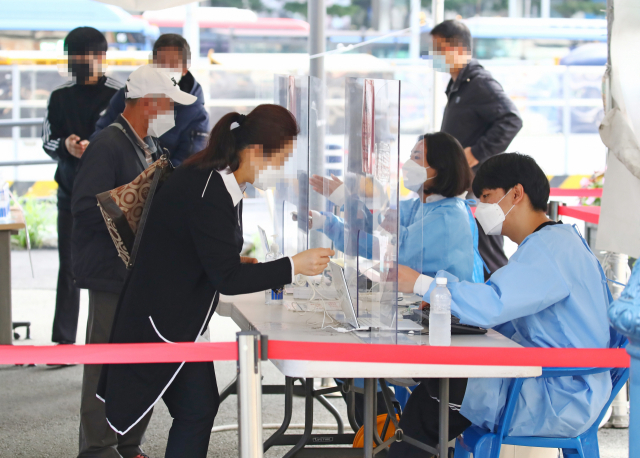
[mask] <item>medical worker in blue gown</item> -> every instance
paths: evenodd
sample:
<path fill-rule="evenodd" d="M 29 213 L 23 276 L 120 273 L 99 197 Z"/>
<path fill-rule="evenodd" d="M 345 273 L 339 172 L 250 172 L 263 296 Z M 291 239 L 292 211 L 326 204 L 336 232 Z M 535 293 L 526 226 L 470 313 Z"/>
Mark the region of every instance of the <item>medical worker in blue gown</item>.
<path fill-rule="evenodd" d="M 487 234 L 504 234 L 520 246 L 507 265 L 496 271 L 484 285 L 460 280 L 449 272 L 439 271 L 436 276 L 446 276 L 452 297 L 452 312 L 463 323 L 494 329 L 525 347 L 584 348 L 606 348 L 619 341 L 620 335 L 610 330 L 607 311 L 611 298 L 606 279 L 595 256 L 573 226 L 550 221 L 545 214 L 550 190 L 547 177 L 531 157 L 514 153 L 492 157 L 480 167 L 473 183 L 473 191 L 481 200 L 475 215 Z M 524 381 L 509 431 L 512 436 L 574 437 L 586 431 L 595 421 L 609 397 L 612 386 L 609 372 L 594 375 L 551 378 L 531 378 Z M 454 438 L 472 424 L 494 431 L 503 412 L 510 379 L 452 379 L 450 405 L 450 439 Z M 438 443 L 438 383 L 425 380 L 413 391 L 399 424 L 406 434 L 434 446 Z M 435 282 L 403 267 L 399 272 L 400 290 L 408 290 L 418 281 L 427 303 Z M 388 456 L 405 458 L 424 456 L 423 452 L 402 441 L 392 445 Z"/>
<path fill-rule="evenodd" d="M 477 251 L 478 236 L 476 223 L 464 197 L 471 184 L 471 172 L 460 144 L 454 137 L 446 133 L 431 133 L 420 137 L 402 169 L 405 188 L 418 193 L 419 197 L 399 202 L 399 263 L 431 277 L 439 270 L 447 270 L 467 281 L 483 281 L 483 263 Z M 360 203 L 349 202 L 345 204 L 345 185 L 334 177 L 330 180 L 314 175 L 310 181 L 316 192 L 329 194 L 329 199 L 336 205 L 360 205 L 366 218 L 380 218 L 382 227 L 395 226 L 396 211 L 392 210 L 385 213 L 384 218 L 372 213 Z M 312 216 L 312 229 L 322 232 L 332 240 L 337 250 L 344 251 L 344 220 L 328 212 L 321 213 L 313 211 Z M 363 414 L 362 394 L 356 393 L 355 412 L 356 421 L 361 425 Z M 365 237 L 360 237 L 360 254 L 371 258 L 372 244 L 364 244 Z M 378 397 L 378 414 L 386 413 L 384 400 L 379 390 Z M 375 190 L 374 200 L 384 194 L 384 190 Z M 357 379 L 354 383 L 362 388 L 362 380 Z M 384 203 L 379 201 L 377 208 L 382 207 Z M 389 232 L 396 232 L 390 227 Z"/>
<path fill-rule="evenodd" d="M 407 189 L 418 193 L 419 197 L 399 202 L 399 263 L 432 277 L 438 270 L 446 270 L 467 281 L 483 281 L 482 262 L 477 251 L 478 236 L 476 223 L 464 197 L 471 181 L 471 172 L 465 159 L 464 152 L 458 141 L 447 133 L 440 132 L 422 135 L 412 150 L 410 159 L 404 163 L 402 170 L 404 185 Z M 344 219 L 327 212 L 320 213 L 313 211 L 312 229 L 324 232 L 334 243 L 337 250 L 344 251 Z M 335 176 L 330 180 L 314 175 L 310 181 L 315 191 L 321 193 L 327 189 L 331 202 L 342 207 L 344 203 L 344 186 Z M 391 210 L 379 217 L 375 212 L 372 217 L 381 219 L 381 226 L 393 233 L 397 211 Z M 361 236 L 361 255 L 371 257 L 372 244 L 367 248 Z M 376 194 L 386 195 L 383 190 Z"/>

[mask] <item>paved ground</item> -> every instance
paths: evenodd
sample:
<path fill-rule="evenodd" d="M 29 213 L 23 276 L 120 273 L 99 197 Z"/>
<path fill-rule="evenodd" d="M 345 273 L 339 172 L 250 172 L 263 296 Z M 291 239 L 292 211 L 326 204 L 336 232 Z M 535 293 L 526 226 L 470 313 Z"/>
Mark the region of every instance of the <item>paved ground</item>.
<path fill-rule="evenodd" d="M 76 456 L 79 415 L 79 397 L 82 375 L 80 366 L 60 368 L 42 366 L 28 367 L 0 366 L 0 458 L 28 457 L 67 458 Z M 32 340 L 15 342 L 21 344 L 49 344 L 55 294 L 55 282 L 57 271 L 57 253 L 51 249 L 32 252 L 36 279 L 31 278 L 26 252 L 13 252 L 13 286 L 14 320 L 28 320 L 32 322 Z M 145 450 L 151 457 L 163 457 L 171 419 L 166 408 L 160 402 L 156 408 L 148 429 Z M 622 458 L 628 456 L 628 430 L 601 430 L 599 435 L 601 458 Z M 237 457 L 237 436 L 235 432 L 213 433 L 209 450 L 209 457 Z M 278 396 L 264 396 L 263 401 L 263 423 L 270 424 L 281 422 L 283 413 L 283 398 Z M 211 334 L 218 340 L 233 340 L 237 327 L 228 319 L 216 315 L 212 321 Z M 237 419 L 235 396 L 222 403 L 215 425 L 235 424 Z M 224 387 L 235 374 L 235 362 L 216 363 L 216 371 L 220 388 Z M 264 383 L 282 383 L 284 379 L 271 363 L 263 363 Z M 78 339 L 82 343 L 86 325 L 87 296 L 83 293 Z M 333 418 L 316 403 L 315 422 L 319 424 L 334 424 Z M 303 399 L 294 399 L 293 424 L 303 423 Z M 267 458 L 282 456 L 287 448 L 273 448 L 266 454 Z M 331 400 L 346 419 L 346 411 L 340 398 Z M 265 431 L 265 438 L 274 431 Z M 525 456 L 519 452 L 515 456 Z"/>

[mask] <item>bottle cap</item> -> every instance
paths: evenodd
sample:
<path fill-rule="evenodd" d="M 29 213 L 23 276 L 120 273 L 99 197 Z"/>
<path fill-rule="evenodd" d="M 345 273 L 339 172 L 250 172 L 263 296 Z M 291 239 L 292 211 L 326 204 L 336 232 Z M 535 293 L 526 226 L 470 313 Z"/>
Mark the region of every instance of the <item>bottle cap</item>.
<path fill-rule="evenodd" d="M 271 253 L 279 253 L 279 247 L 277 243 L 275 242 L 274 242 L 270 245 L 270 249 Z"/>
<path fill-rule="evenodd" d="M 436 285 L 447 285 L 447 278 L 445 277 L 440 277 L 436 278 Z"/>

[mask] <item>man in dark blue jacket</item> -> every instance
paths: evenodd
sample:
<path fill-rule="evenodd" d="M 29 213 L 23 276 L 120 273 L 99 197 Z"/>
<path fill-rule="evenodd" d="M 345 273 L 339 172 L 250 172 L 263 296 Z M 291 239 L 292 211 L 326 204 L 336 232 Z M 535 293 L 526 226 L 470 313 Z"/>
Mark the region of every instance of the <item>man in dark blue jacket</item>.
<path fill-rule="evenodd" d="M 188 69 L 190 61 L 190 48 L 187 42 L 182 36 L 175 34 L 162 34 L 153 46 L 153 62 L 171 75 L 177 82 L 182 91 L 197 97 L 196 103 L 189 105 L 175 105 L 175 126 L 159 137 L 160 144 L 170 152 L 173 165 L 178 166 L 189 156 L 205 148 L 208 137 L 209 129 L 209 116 L 204 106 L 204 94 L 201 86 L 195 79 Z M 125 110 L 125 96 L 123 88 L 113 96 L 106 111 L 96 123 L 96 129 L 91 138 L 92 139 L 102 130 L 114 122 L 118 116 Z"/>

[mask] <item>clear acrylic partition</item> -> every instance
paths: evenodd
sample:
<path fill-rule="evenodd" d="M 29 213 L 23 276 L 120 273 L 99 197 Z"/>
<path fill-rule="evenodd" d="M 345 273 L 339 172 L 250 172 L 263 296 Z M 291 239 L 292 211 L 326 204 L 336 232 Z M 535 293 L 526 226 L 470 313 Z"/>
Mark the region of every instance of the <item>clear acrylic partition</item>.
<path fill-rule="evenodd" d="M 346 125 L 344 163 L 345 167 L 344 182 L 344 252 L 347 283 L 359 319 L 367 319 L 371 326 L 379 327 L 383 330 L 395 331 L 397 327 L 398 286 L 397 277 L 398 249 L 398 225 L 400 81 L 354 78 L 346 78 Z"/>
<path fill-rule="evenodd" d="M 291 256 L 308 249 L 309 231 L 309 94 L 310 76 L 274 75 L 274 103 L 286 108 L 295 116 L 300 129 L 292 156 L 288 158 L 282 171 L 282 175 L 273 191 L 274 215 L 274 225 L 276 240 L 284 255 Z"/>

